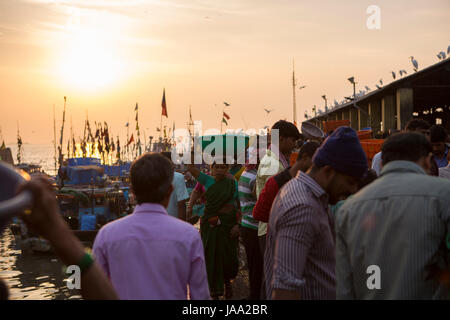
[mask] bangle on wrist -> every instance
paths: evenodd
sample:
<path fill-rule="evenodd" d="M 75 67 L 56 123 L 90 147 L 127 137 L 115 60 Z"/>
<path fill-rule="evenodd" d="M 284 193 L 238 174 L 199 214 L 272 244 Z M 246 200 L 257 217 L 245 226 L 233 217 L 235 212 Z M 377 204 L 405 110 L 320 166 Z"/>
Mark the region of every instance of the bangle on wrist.
<path fill-rule="evenodd" d="M 80 267 L 81 273 L 87 272 L 86 271 L 94 264 L 94 260 L 92 256 L 87 252 L 85 252 L 85 253 L 78 264 L 76 264 Z"/>

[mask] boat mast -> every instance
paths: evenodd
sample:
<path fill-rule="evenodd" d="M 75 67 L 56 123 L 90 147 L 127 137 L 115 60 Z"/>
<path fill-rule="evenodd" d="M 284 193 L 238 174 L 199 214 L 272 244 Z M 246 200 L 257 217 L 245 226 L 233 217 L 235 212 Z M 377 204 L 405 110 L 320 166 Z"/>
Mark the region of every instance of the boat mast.
<path fill-rule="evenodd" d="M 64 102 L 63 117 L 61 129 L 60 141 L 59 152 L 59 164 L 60 168 L 62 166 L 63 158 L 62 152 L 63 136 L 65 120 L 66 102 L 66 96 L 64 96 Z"/>
<path fill-rule="evenodd" d="M 57 172 L 57 158 L 56 141 L 56 126 L 55 109 L 55 103 L 53 106 L 54 125 L 54 137 L 53 141 L 54 147 L 54 165 L 55 175 Z"/>
<path fill-rule="evenodd" d="M 293 61 L 293 76 L 292 80 L 293 92 L 293 121 L 295 125 L 297 125 L 296 116 L 296 95 L 295 91 L 296 85 L 295 73 L 295 69 L 294 60 Z"/>

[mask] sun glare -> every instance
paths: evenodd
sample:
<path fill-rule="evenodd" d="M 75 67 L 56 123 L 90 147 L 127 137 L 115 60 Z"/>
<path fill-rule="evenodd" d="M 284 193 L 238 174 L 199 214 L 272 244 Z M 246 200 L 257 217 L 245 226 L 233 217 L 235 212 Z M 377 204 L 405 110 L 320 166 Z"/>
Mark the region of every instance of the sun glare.
<path fill-rule="evenodd" d="M 65 83 L 87 90 L 109 87 L 120 80 L 122 69 L 117 49 L 112 44 L 105 41 L 108 35 L 102 33 L 97 30 L 86 30 L 78 29 L 71 32 L 68 41 L 65 46 L 65 50 L 62 54 L 59 67 L 60 75 Z"/>

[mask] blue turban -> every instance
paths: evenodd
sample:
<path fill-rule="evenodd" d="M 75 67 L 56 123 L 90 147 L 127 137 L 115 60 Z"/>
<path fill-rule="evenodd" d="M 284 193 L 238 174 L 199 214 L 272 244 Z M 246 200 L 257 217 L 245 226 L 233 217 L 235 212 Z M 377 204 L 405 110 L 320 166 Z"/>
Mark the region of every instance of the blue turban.
<path fill-rule="evenodd" d="M 339 127 L 330 135 L 316 151 L 313 158 L 313 163 L 318 166 L 323 166 L 328 165 L 339 172 L 353 177 L 362 178 L 368 170 L 368 162 L 359 140 L 356 132 L 351 127 Z"/>

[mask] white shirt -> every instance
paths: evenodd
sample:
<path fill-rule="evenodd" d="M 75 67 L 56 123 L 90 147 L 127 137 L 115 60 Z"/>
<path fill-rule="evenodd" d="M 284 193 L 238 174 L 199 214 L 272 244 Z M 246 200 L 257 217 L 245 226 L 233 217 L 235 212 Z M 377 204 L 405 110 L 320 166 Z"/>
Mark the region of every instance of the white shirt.
<path fill-rule="evenodd" d="M 371 167 L 375 172 L 376 170 L 377 176 L 379 176 L 382 168 L 382 153 L 381 151 L 374 155 L 374 156 L 372 160 L 372 167 Z"/>

